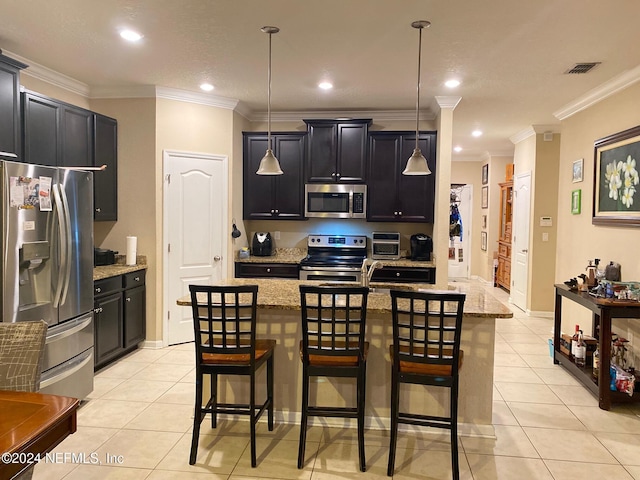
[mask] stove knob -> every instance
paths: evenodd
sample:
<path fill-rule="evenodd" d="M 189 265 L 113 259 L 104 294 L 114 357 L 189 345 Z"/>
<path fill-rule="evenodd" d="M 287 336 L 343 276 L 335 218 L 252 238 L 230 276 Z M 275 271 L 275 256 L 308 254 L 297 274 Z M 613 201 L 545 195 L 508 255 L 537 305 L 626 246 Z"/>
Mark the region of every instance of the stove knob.
<path fill-rule="evenodd" d="M 364 243 L 364 240 L 363 239 L 360 239 L 359 243 L 362 243 L 360 244 Z"/>

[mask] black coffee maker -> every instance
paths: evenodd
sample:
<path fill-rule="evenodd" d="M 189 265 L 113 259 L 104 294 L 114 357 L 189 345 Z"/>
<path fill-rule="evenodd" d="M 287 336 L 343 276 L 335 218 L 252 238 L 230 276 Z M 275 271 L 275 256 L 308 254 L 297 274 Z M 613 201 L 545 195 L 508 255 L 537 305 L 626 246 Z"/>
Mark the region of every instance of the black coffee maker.
<path fill-rule="evenodd" d="M 433 245 L 431 237 L 427 235 L 422 233 L 411 235 L 410 239 L 411 255 L 411 260 L 418 261 L 430 261 L 433 248 Z"/>
<path fill-rule="evenodd" d="M 253 238 L 252 243 L 251 254 L 255 256 L 272 256 L 274 252 L 274 244 L 270 232 L 255 232 Z"/>

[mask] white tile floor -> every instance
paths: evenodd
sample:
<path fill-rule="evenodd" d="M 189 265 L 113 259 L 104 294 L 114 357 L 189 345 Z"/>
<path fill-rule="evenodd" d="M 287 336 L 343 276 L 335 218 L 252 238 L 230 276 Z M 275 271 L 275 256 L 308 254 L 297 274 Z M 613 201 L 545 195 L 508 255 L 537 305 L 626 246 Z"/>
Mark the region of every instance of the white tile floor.
<path fill-rule="evenodd" d="M 248 428 L 246 422 L 221 422 L 214 431 L 203 422 L 197 463 L 193 467 L 188 464 L 194 394 L 193 345 L 184 345 L 158 350 L 139 350 L 96 374 L 94 392 L 78 413 L 78 431 L 57 447 L 56 452 L 95 454 L 102 465 L 91 465 L 92 457 L 79 464 L 79 458 L 58 464 L 41 464 L 36 467 L 34 480 L 75 479 L 218 479 L 239 480 L 262 479 L 296 479 L 327 480 L 351 478 L 386 478 L 388 439 L 387 432 L 372 430 L 366 433 L 367 473 L 358 472 L 357 441 L 352 430 L 312 427 L 308 433 L 306 467 L 302 470 L 296 469 L 299 428 L 293 425 L 277 425 L 273 433 L 263 424 L 258 427 L 258 468 L 250 468 Z M 640 407 L 618 406 L 608 412 L 599 409 L 596 399 L 560 367 L 552 364 L 547 341 L 552 329 L 552 319 L 529 317 L 513 306 L 514 318 L 497 320 L 493 420 L 497 439 L 460 437 L 460 478 L 477 480 L 502 479 L 534 480 L 640 479 Z M 448 431 L 428 432 L 400 435 L 394 479 L 451 479 Z M 501 302 L 508 304 L 508 293 L 487 286 Z M 105 464 L 108 456 L 113 463 Z"/>

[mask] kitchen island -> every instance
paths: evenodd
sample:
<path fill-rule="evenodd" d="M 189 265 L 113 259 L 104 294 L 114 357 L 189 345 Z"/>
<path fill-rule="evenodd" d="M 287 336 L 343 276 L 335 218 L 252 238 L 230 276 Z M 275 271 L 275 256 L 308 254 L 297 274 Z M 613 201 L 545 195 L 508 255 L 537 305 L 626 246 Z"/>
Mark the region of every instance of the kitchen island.
<path fill-rule="evenodd" d="M 492 416 L 495 319 L 512 317 L 512 312 L 482 287 L 456 283 L 456 290 L 466 294 L 461 345 L 464 355 L 464 363 L 460 373 L 459 414 L 459 430 L 461 435 L 493 436 Z M 300 283 L 321 285 L 327 283 L 280 279 L 229 279 L 218 283 L 222 285 L 258 285 L 258 336 L 277 340 L 275 356 L 275 385 L 274 400 L 279 422 L 299 423 L 301 394 L 301 363 L 299 355 L 300 329 L 300 300 L 299 287 Z M 390 405 L 390 380 L 391 374 L 389 346 L 392 342 L 391 301 L 387 288 L 430 289 L 434 286 L 425 284 L 378 284 L 371 283 L 374 293 L 369 293 L 366 337 L 370 344 L 367 371 L 366 407 L 368 428 L 388 429 L 389 425 Z M 445 413 L 448 403 L 448 390 L 434 387 L 410 386 L 400 400 L 414 411 L 427 410 L 436 415 Z M 341 406 L 355 404 L 355 385 L 347 379 L 319 379 L 323 382 L 317 390 L 312 384 L 310 397 L 319 404 Z M 229 402 L 235 397 L 247 399 L 248 388 L 243 381 L 229 380 L 220 393 Z M 350 420 L 340 419 L 322 419 L 329 424 L 342 425 Z M 179 305 L 190 306 L 190 296 L 184 296 L 177 300 Z M 260 389 L 257 399 L 265 395 Z"/>

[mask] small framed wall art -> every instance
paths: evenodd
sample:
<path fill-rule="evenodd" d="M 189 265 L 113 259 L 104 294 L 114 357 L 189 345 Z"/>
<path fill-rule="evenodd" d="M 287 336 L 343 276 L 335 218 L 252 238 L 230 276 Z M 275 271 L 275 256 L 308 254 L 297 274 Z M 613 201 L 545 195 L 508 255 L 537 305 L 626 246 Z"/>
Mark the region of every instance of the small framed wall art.
<path fill-rule="evenodd" d="M 572 181 L 573 183 L 582 182 L 583 180 L 583 170 L 584 160 L 582 159 L 578 159 L 580 160 L 575 160 L 572 165 Z"/>
<path fill-rule="evenodd" d="M 571 204 L 571 213 L 575 215 L 581 213 L 581 189 L 577 189 L 572 191 Z"/>
<path fill-rule="evenodd" d="M 488 208 L 488 186 L 483 186 L 482 189 L 481 208 L 485 209 Z"/>
<path fill-rule="evenodd" d="M 487 232 L 483 231 L 481 233 L 481 250 L 483 251 L 487 251 Z"/>
<path fill-rule="evenodd" d="M 482 185 L 484 185 L 488 184 L 488 164 L 484 164 L 482 167 Z"/>

